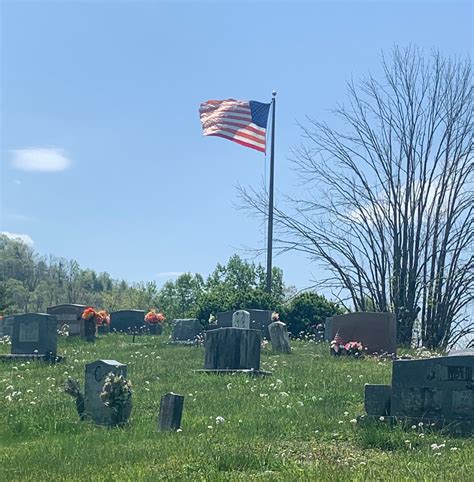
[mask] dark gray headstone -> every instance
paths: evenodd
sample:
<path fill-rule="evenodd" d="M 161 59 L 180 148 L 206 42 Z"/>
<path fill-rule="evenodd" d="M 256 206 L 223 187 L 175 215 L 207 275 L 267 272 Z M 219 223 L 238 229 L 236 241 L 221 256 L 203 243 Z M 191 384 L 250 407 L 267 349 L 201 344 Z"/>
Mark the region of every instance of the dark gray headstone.
<path fill-rule="evenodd" d="M 4 316 L 2 320 L 1 321 L 1 327 L 0 334 L 3 336 L 7 336 L 12 337 L 13 331 L 13 327 L 14 315 L 7 315 L 9 316 Z"/>
<path fill-rule="evenodd" d="M 160 409 L 158 423 L 158 431 L 174 430 L 178 430 L 181 425 L 182 416 L 184 401 L 184 396 L 176 394 L 171 392 L 162 396 L 160 404 Z"/>
<path fill-rule="evenodd" d="M 57 350 L 57 320 L 54 315 L 30 313 L 19 315 L 14 315 L 13 326 L 11 352 L 13 354 L 31 354 L 46 355 L 51 353 L 55 355 Z"/>
<path fill-rule="evenodd" d="M 344 343 L 352 341 L 361 342 L 367 349 L 367 354 L 378 353 L 383 353 L 396 354 L 397 345 L 396 322 L 395 314 L 390 313 L 368 312 L 356 312 L 342 315 L 334 315 L 329 325 L 329 336 L 332 341 L 337 333 Z"/>
<path fill-rule="evenodd" d="M 110 331 L 123 332 L 123 333 L 138 332 L 145 324 L 144 319 L 145 315 L 145 311 L 141 310 L 119 310 L 111 313 Z"/>
<path fill-rule="evenodd" d="M 74 304 L 62 304 L 46 308 L 47 313 L 51 314 L 56 316 L 58 324 L 57 328 L 60 328 L 63 324 L 67 324 L 69 327 L 69 336 L 77 336 L 81 334 L 81 319 L 83 311 L 88 307 L 86 305 Z"/>
<path fill-rule="evenodd" d="M 271 310 L 248 309 L 244 310 L 250 313 L 250 329 L 255 329 L 259 330 L 263 333 L 263 337 L 269 339 L 269 334 L 268 327 L 272 322 L 271 318 L 272 312 Z M 228 311 L 224 312 L 220 312 L 216 313 L 217 323 L 217 328 L 232 327 L 232 319 L 234 311 Z"/>
<path fill-rule="evenodd" d="M 85 365 L 85 395 L 84 399 L 85 409 L 85 416 L 93 420 L 96 424 L 103 425 L 113 425 L 113 410 L 105 405 L 100 398 L 100 394 L 104 385 L 107 375 L 112 372 L 117 375 L 121 375 L 127 378 L 127 365 L 121 363 L 115 360 L 98 360 Z"/>
<path fill-rule="evenodd" d="M 291 349 L 289 337 L 286 324 L 277 320 L 269 325 L 269 333 L 273 351 L 285 353 L 290 353 Z"/>
<path fill-rule="evenodd" d="M 202 333 L 202 327 L 197 319 L 174 319 L 173 322 L 173 327 L 172 340 L 175 342 L 194 342 L 195 338 Z"/>
<path fill-rule="evenodd" d="M 232 369 L 237 370 L 248 369 L 259 370 L 260 366 L 261 332 L 258 330 L 249 330 L 237 328 L 222 328 L 206 332 L 205 349 L 205 369 Z"/>
<path fill-rule="evenodd" d="M 474 356 L 450 356 L 419 360 L 397 360 L 393 362 L 391 415 L 396 416 L 416 417 L 440 419 L 451 419 L 474 420 Z"/>
<path fill-rule="evenodd" d="M 367 384 L 365 386 L 365 408 L 367 415 L 374 416 L 386 416 L 390 415 L 391 401 L 391 395 L 392 389 L 391 385 Z"/>

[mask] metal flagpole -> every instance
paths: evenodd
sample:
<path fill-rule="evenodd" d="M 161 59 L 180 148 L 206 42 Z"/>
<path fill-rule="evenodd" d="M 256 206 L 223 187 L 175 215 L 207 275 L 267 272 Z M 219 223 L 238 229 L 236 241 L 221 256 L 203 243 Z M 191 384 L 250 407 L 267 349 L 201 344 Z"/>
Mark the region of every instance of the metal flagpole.
<path fill-rule="evenodd" d="M 267 253 L 266 291 L 271 294 L 272 284 L 272 255 L 273 227 L 274 195 L 274 165 L 275 131 L 275 123 L 276 91 L 272 91 L 272 126 L 271 143 L 270 166 L 269 204 L 268 223 Z"/>

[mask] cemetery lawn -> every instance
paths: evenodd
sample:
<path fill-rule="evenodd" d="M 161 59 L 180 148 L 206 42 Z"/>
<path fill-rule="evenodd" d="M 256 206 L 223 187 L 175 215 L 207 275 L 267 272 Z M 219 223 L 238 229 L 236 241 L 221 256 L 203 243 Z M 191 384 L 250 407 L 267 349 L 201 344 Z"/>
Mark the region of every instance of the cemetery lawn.
<path fill-rule="evenodd" d="M 391 362 L 372 359 L 336 359 L 329 356 L 327 345 L 303 341 L 292 342 L 294 353 L 280 356 L 263 349 L 261 368 L 273 372 L 273 377 L 251 378 L 245 376 L 194 374 L 192 370 L 203 368 L 204 348 L 166 345 L 167 336 L 139 337 L 131 344 L 131 337 L 113 334 L 100 337 L 94 346 L 73 338 L 60 340 L 58 352 L 66 356 L 66 362 L 56 365 L 14 362 L 0 362 L 0 480 L 87 480 L 91 481 L 132 480 L 332 480 L 413 480 L 474 481 L 474 439 L 456 438 L 418 426 L 414 428 L 388 427 L 382 423 L 367 427 L 359 427 L 352 421 L 363 412 L 364 383 L 391 383 Z M 100 358 L 116 360 L 128 364 L 128 375 L 134 387 L 132 416 L 129 427 L 110 429 L 79 421 L 73 399 L 61 391 L 67 375 L 79 379 L 83 389 L 85 364 Z M 159 433 L 156 429 L 160 397 L 170 391 L 185 395 L 182 431 L 177 433 Z M 7 354 L 10 347 L 4 344 L 0 350 Z"/>

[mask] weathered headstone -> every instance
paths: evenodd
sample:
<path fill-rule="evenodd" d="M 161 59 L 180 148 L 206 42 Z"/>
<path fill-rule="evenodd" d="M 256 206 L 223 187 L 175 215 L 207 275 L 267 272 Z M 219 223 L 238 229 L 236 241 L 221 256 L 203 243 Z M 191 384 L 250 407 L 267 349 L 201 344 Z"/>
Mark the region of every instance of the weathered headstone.
<path fill-rule="evenodd" d="M 250 327 L 250 314 L 248 311 L 242 310 L 237 310 L 239 311 L 234 312 L 232 316 L 232 327 L 237 328 L 249 329 Z"/>
<path fill-rule="evenodd" d="M 69 336 L 79 336 L 81 333 L 81 325 L 82 321 L 81 317 L 83 312 L 87 307 L 86 305 L 76 304 L 62 304 L 46 308 L 46 312 L 56 316 L 58 323 L 57 328 L 60 328 L 63 324 L 67 324 L 69 327 Z"/>
<path fill-rule="evenodd" d="M 395 315 L 391 313 L 367 312 L 356 312 L 342 315 L 337 315 L 333 316 L 329 324 L 329 337 L 332 341 L 337 333 L 344 343 L 351 341 L 361 342 L 366 349 L 368 354 L 377 353 L 384 353 L 395 354 L 397 349 L 396 320 Z"/>
<path fill-rule="evenodd" d="M 216 369 L 239 370 L 245 369 L 260 370 L 261 331 L 257 330 L 249 330 L 237 328 L 220 328 L 222 329 L 213 330 L 206 333 L 205 348 L 205 369 L 218 370 Z"/>
<path fill-rule="evenodd" d="M 291 349 L 289 337 L 286 324 L 277 320 L 269 325 L 269 333 L 273 351 L 286 353 L 290 353 Z"/>
<path fill-rule="evenodd" d="M 14 315 L 13 326 L 11 352 L 13 354 L 36 355 L 55 355 L 57 350 L 57 320 L 54 315 L 30 313 L 19 315 Z"/>
<path fill-rule="evenodd" d="M 392 389 L 391 415 L 413 417 L 474 420 L 474 356 L 450 356 L 419 360 L 397 360 L 393 362 Z"/>
<path fill-rule="evenodd" d="M 202 329 L 201 325 L 197 319 L 173 319 L 173 325 L 172 342 L 177 343 L 184 343 L 182 344 L 190 343 L 194 343 L 197 336 L 198 336 L 202 333 Z"/>
<path fill-rule="evenodd" d="M 141 310 L 121 310 L 110 313 L 110 317 L 111 315 L 110 331 L 122 332 L 124 333 L 139 332 L 145 324 L 144 319 L 145 315 L 145 311 Z"/>
<path fill-rule="evenodd" d="M 181 425 L 182 416 L 184 401 L 184 396 L 170 392 L 162 396 L 160 404 L 160 409 L 158 423 L 158 431 L 174 430 L 178 430 Z"/>
<path fill-rule="evenodd" d="M 260 330 L 265 338 L 269 339 L 269 334 L 268 327 L 272 322 L 271 316 L 273 312 L 270 310 L 246 309 L 247 312 L 250 313 L 250 322 L 249 329 L 255 329 Z M 232 320 L 234 311 L 227 311 L 225 312 L 220 312 L 216 313 L 217 323 L 214 328 L 221 328 L 232 327 Z"/>
<path fill-rule="evenodd" d="M 100 394 L 102 390 L 106 378 L 109 373 L 113 373 L 117 375 L 127 376 L 127 365 L 121 363 L 115 360 L 98 360 L 85 365 L 85 394 L 84 398 L 85 412 L 85 416 L 93 420 L 96 424 L 103 425 L 114 425 L 114 417 L 113 410 L 105 405 L 100 398 Z"/>
<path fill-rule="evenodd" d="M 390 415 L 391 399 L 391 385 L 367 384 L 365 386 L 365 408 L 367 415 L 374 416 L 386 416 Z"/>

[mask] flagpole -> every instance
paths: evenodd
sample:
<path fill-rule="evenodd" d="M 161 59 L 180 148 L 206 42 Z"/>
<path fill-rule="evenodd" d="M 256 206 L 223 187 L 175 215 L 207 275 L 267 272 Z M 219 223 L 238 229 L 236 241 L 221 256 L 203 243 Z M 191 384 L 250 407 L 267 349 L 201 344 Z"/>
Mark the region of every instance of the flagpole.
<path fill-rule="evenodd" d="M 272 287 L 272 257 L 273 225 L 274 203 L 274 162 L 275 140 L 275 117 L 276 91 L 272 91 L 272 124 L 271 143 L 270 166 L 269 204 L 268 223 L 267 250 L 267 256 L 266 289 L 268 293 L 271 293 Z"/>

